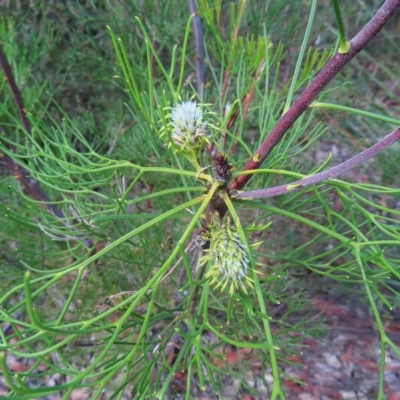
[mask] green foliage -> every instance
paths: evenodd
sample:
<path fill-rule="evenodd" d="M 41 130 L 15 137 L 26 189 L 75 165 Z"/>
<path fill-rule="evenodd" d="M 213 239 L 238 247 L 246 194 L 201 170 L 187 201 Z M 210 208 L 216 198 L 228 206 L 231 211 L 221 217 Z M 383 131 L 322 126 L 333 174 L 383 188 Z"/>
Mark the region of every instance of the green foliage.
<path fill-rule="evenodd" d="M 0 287 L 0 320 L 11 328 L 11 334 L 1 330 L 1 370 L 12 396 L 28 400 L 60 392 L 65 400 L 78 388 L 86 388 L 93 400 L 107 392 L 107 398 L 122 398 L 125 391 L 137 399 L 172 396 L 171 382 L 177 372 L 187 371 L 186 398 L 190 398 L 195 381 L 201 390 L 211 390 L 221 398 L 226 374 L 242 377 L 242 371 L 225 363 L 226 346 L 250 349 L 273 372 L 274 384 L 268 388 L 272 398 L 285 398 L 279 370 L 304 337 L 320 335 L 317 321 L 290 322 L 290 316 L 308 308 L 305 290 L 295 289 L 298 277 L 308 271 L 341 282 L 358 284 L 370 303 L 380 335 L 383 359 L 388 345 L 400 356 L 400 351 L 385 333 L 378 302 L 391 309 L 399 295 L 389 279 L 400 279 L 398 211 L 380 202 L 378 194 L 396 198 L 400 191 L 395 187 L 337 180 L 268 201 L 233 201 L 210 167 L 211 157 L 202 151 L 212 138 L 238 169 L 254 154 L 291 100 L 315 76 L 333 50 L 311 47 L 312 29 L 307 30 L 301 52 L 285 81 L 281 64 L 294 62 L 280 41 L 297 29 L 306 29 L 307 21 L 282 32 L 276 28 L 287 12 L 279 1 L 260 7 L 259 24 L 254 23 L 254 6 L 243 1 L 222 12 L 222 3 L 199 1 L 199 10 L 204 22 L 208 81 L 201 99 L 188 78 L 193 71 L 191 19 L 186 11 L 178 14 L 168 2 L 110 6 L 107 1 L 95 7 L 87 3 L 46 13 L 49 20 L 26 45 L 17 38 L 27 36 L 27 26 L 8 19 L 1 27 L 1 39 L 22 92 L 33 134 L 24 132 L 4 81 L 1 85 L 1 151 L 27 170 L 67 216 L 62 219 L 48 213 L 40 202 L 27 197 L 12 176 L 3 173 L 1 184 L 1 245 L 5 255 Z M 262 169 L 256 170 L 246 190 L 268 187 L 316 172 L 330 163 L 312 165 L 309 150 L 317 144 L 326 129 L 318 119 L 318 103 L 296 121 L 295 125 L 275 148 Z M 179 140 L 174 140 L 171 116 L 179 103 L 201 101 L 208 128 L 194 151 L 185 140 L 185 151 L 179 151 Z M 28 370 L 13 376 L 6 365 L 7 354 L 27 360 Z M 53 20 L 68 13 L 79 15 L 66 34 Z M 394 120 L 371 113 L 362 115 L 385 131 Z M 47 387 L 43 382 L 57 372 L 69 377 L 62 384 Z M 209 211 L 216 199 L 226 207 L 226 216 L 213 213 L 210 231 Z M 41 58 L 52 55 L 53 80 L 46 81 L 47 62 Z M 241 100 L 251 92 L 255 95 L 248 111 Z M 275 317 L 276 305 L 285 306 L 284 316 Z M 210 251 L 202 251 L 208 237 L 211 241 Z M 124 22 L 125 12 L 139 17 Z M 236 262 L 234 271 L 226 271 L 232 260 Z M 359 115 L 355 109 L 335 109 Z M 236 111 L 238 116 L 232 127 L 229 123 Z M 105 37 L 105 21 L 110 37 Z M 226 89 L 223 78 L 231 82 Z M 293 15 L 301 5 L 294 5 Z"/>

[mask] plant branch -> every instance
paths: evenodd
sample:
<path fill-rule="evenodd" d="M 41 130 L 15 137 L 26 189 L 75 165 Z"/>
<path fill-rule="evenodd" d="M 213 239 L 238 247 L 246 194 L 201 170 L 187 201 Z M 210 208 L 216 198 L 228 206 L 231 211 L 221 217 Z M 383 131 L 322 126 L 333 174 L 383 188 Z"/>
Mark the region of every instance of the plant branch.
<path fill-rule="evenodd" d="M 342 70 L 345 65 L 367 46 L 372 39 L 378 34 L 400 7 L 400 0 L 386 0 L 385 2 L 375 15 L 357 35 L 350 41 L 351 47 L 348 53 L 334 55 L 314 79 L 310 85 L 299 97 L 289 110 L 280 119 L 265 140 L 244 167 L 243 171 L 258 169 L 284 135 L 294 123 L 316 98 L 332 79 Z M 238 190 L 244 187 L 251 177 L 251 175 L 241 175 L 234 180 L 227 188 Z"/>
<path fill-rule="evenodd" d="M 0 151 L 0 157 L 10 174 L 12 174 L 21 184 L 26 194 L 35 200 L 44 203 L 44 208 L 51 214 L 60 219 L 63 224 L 66 220 L 66 216 L 60 208 L 54 204 L 50 204 L 50 198 L 41 187 L 39 182 L 31 177 L 29 171 L 22 167 L 6 154 Z M 3 50 L 0 44 L 0 65 L 5 75 L 5 79 L 9 86 L 11 92 L 23 126 L 27 134 L 31 135 L 31 125 L 26 115 L 23 99 L 15 81 L 11 67 Z M 90 248 L 94 246 L 93 242 L 82 234 L 78 234 L 75 239 L 83 239 L 86 246 Z"/>
<path fill-rule="evenodd" d="M 311 186 L 333 178 L 359 165 L 382 151 L 400 139 L 400 127 L 393 132 L 374 145 L 350 159 L 334 167 L 322 172 L 315 174 L 294 182 L 287 185 L 283 185 L 270 188 L 245 192 L 232 196 L 237 199 L 251 199 L 273 197 L 285 194 Z"/>
<path fill-rule="evenodd" d="M 5 79 L 9 86 L 21 120 L 24 128 L 31 135 L 31 126 L 25 112 L 26 112 L 21 94 L 16 84 L 12 71 L 11 67 L 3 50 L 1 45 L 0 48 L 0 64 L 3 70 L 5 75 Z"/>

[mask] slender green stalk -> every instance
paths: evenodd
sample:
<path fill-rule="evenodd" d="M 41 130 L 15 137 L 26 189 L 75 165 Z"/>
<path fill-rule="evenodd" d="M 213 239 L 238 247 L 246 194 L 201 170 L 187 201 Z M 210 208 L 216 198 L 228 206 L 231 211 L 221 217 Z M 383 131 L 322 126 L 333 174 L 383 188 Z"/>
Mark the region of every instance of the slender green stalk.
<path fill-rule="evenodd" d="M 161 268 L 134 297 L 135 300 L 129 302 L 129 308 L 119 320 L 115 324 L 115 329 L 113 334 L 106 346 L 99 356 L 92 363 L 87 369 L 75 377 L 67 386 L 78 384 L 94 370 L 102 359 L 106 356 L 119 334 L 124 323 L 136 307 L 139 302 L 149 289 L 156 283 L 169 267 L 179 252 L 180 245 L 185 242 L 193 230 L 199 219 L 208 205 L 211 199 L 220 185 L 217 181 L 212 187 L 190 223 L 186 229 L 180 241 Z M 75 339 L 76 335 L 72 334 L 67 338 L 45 350 L 24 355 L 29 357 L 40 356 L 63 346 Z M 27 273 L 25 285 L 30 298 L 26 301 L 29 316 L 34 324 L 39 323 L 33 309 L 33 305 L 31 299 L 29 281 L 30 276 Z M 127 360 L 131 360 L 137 350 L 136 346 L 130 354 L 128 359 L 125 358 L 119 361 L 114 367 L 114 371 L 118 370 L 124 365 Z M 95 319 L 85 321 L 82 325 L 81 333 L 83 334 L 85 330 Z M 24 392 L 23 388 L 19 387 L 17 391 Z M 98 317 L 104 319 L 104 314 Z M 16 354 L 20 352 L 13 352 Z"/>
<path fill-rule="evenodd" d="M 181 91 L 184 77 L 185 71 L 186 56 L 188 43 L 189 35 L 193 18 L 195 17 L 195 14 L 193 14 L 189 17 L 185 33 L 182 49 L 182 54 L 181 67 L 180 71 L 179 80 L 176 90 L 177 97 L 175 98 L 175 102 L 177 102 L 179 96 Z"/>
<path fill-rule="evenodd" d="M 84 268 L 107 253 L 112 249 L 117 247 L 124 242 L 160 222 L 169 218 L 176 213 L 208 199 L 209 195 L 205 196 L 202 196 L 185 203 L 163 214 L 144 224 L 123 236 L 115 240 L 115 241 L 86 260 L 79 264 L 79 266 L 74 266 L 67 268 L 61 272 L 54 274 L 45 275 L 39 278 L 33 279 L 31 283 L 46 281 L 50 278 L 53 278 L 51 280 L 42 286 L 43 287 L 31 295 L 34 297 L 48 287 L 52 285 L 64 276 L 80 268 Z M 110 314 L 116 310 L 112 309 L 105 312 L 102 316 L 96 317 L 91 320 L 94 322 L 101 319 L 106 315 Z M 12 294 L 9 292 L 0 299 L 0 304 L 4 303 L 7 298 Z M 26 302 L 22 301 L 8 311 L 11 312 Z M 25 286 L 19 285 L 12 290 L 15 291 L 20 290 Z M 72 324 L 69 326 L 78 325 L 82 323 L 77 323 L 76 324 Z"/>
<path fill-rule="evenodd" d="M 303 60 L 308 41 L 310 34 L 315 14 L 317 0 L 313 0 L 311 5 L 309 17 L 308 22 L 299 54 L 297 60 L 294 72 L 292 78 L 283 113 L 284 115 L 288 111 L 291 105 L 292 100 L 295 89 L 298 82 L 297 81 L 299 73 Z"/>
<path fill-rule="evenodd" d="M 350 50 L 351 44 L 351 43 L 346 41 L 346 37 L 342 18 L 339 4 L 339 0 L 332 0 L 333 5 L 336 19 L 338 25 L 339 35 L 339 43 L 340 43 L 338 51 L 339 54 L 346 54 Z"/>
<path fill-rule="evenodd" d="M 385 398 L 384 388 L 385 374 L 385 353 L 386 345 L 385 343 L 387 338 L 384 327 L 381 320 L 380 314 L 378 310 L 372 294 L 370 287 L 370 283 L 367 279 L 365 272 L 364 266 L 360 254 L 360 248 L 357 246 L 353 246 L 354 250 L 354 255 L 356 259 L 360 269 L 361 274 L 364 280 L 364 285 L 370 304 L 372 310 L 375 318 L 380 335 L 381 347 L 381 355 L 380 353 L 381 360 L 380 364 L 381 366 L 380 370 L 379 389 L 377 398 L 381 399 Z"/>
<path fill-rule="evenodd" d="M 353 108 L 340 105 L 320 102 L 313 102 L 310 107 L 330 109 L 348 112 L 354 114 L 365 116 L 373 119 L 390 123 L 396 125 L 400 125 L 400 119 L 385 116 L 373 113 L 366 111 Z"/>
<path fill-rule="evenodd" d="M 274 346 L 273 337 L 269 321 L 269 318 L 266 307 L 266 302 L 264 296 L 258 277 L 257 273 L 253 272 L 252 276 L 260 310 L 265 317 L 262 319 L 267 342 L 269 347 L 269 352 L 273 377 L 273 387 L 271 395 L 271 399 L 275 399 L 277 398 L 284 399 L 284 394 L 280 382 L 280 375 L 275 350 L 279 349 Z M 238 230 L 243 243 L 247 243 L 247 248 L 250 248 L 241 226 L 239 217 L 228 195 L 226 193 L 223 198 L 235 222 L 236 227 Z M 252 265 L 254 268 L 254 261 L 252 261 Z M 251 258 L 251 254 L 249 254 L 250 260 Z M 247 347 L 250 344 L 246 344 Z"/>
<path fill-rule="evenodd" d="M 146 29 L 143 23 L 139 17 L 136 17 L 136 21 L 137 21 L 145 37 L 152 54 L 156 61 L 158 66 L 162 72 L 168 84 L 168 86 L 170 93 L 176 94 L 176 90 L 174 89 L 174 85 L 170 76 L 166 70 L 164 66 L 157 53 L 152 44 L 152 41 L 148 34 Z"/>

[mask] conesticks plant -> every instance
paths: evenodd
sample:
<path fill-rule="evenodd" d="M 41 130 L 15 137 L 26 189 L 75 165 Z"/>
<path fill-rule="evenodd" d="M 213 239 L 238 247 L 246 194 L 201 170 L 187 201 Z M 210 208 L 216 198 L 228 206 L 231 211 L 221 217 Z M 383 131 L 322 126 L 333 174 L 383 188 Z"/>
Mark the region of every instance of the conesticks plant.
<path fill-rule="evenodd" d="M 64 111 L 55 95 L 38 88 L 21 89 L 29 75 L 25 64 L 17 60 L 24 55 L 13 21 L 2 21 L 0 62 L 5 78 L 1 86 L 1 159 L 9 175 L 3 183 L 4 236 L 12 235 L 19 269 L 25 272 L 1 285 L 0 310 L 1 329 L 0 362 L 9 397 L 24 399 L 42 398 L 58 392 L 64 400 L 72 398 L 74 391 L 84 390 L 90 398 L 171 398 L 177 394 L 188 399 L 203 393 L 219 398 L 226 396 L 226 375 L 239 380 L 246 391 L 245 364 L 234 366 L 226 362 L 226 352 L 230 347 L 247 349 L 264 370 L 271 369 L 272 382 L 262 381 L 271 399 L 285 399 L 282 368 L 306 337 L 320 334 L 317 322 L 306 317 L 291 322 L 290 316 L 306 308 L 305 293 L 297 287 L 294 271 L 306 271 L 361 288 L 369 302 L 379 333 L 381 356 L 378 398 L 384 398 L 385 353 L 389 347 L 400 357 L 400 351 L 386 333 L 381 308 L 391 309 L 399 293 L 390 280 L 400 278 L 398 247 L 400 243 L 399 211 L 378 202 L 376 195 L 399 196 L 399 188 L 373 183 L 356 183 L 336 178 L 370 159 L 400 140 L 400 129 L 376 132 L 375 144 L 331 168 L 332 157 L 315 166 L 308 156 L 326 131 L 318 110 L 338 110 L 387 124 L 400 125 L 399 118 L 326 102 L 332 92 L 327 86 L 374 39 L 400 7 L 400 0 L 387 0 L 352 40 L 346 37 L 339 0 L 332 1 L 338 32 L 337 44 L 327 51 L 309 47 L 317 0 L 312 0 L 307 24 L 290 79 L 282 83 L 280 68 L 289 57 L 265 24 L 255 34 L 240 34 L 249 6 L 245 0 L 224 10 L 221 2 L 189 1 L 184 34 L 167 55 L 151 34 L 155 23 L 139 12 L 134 29 L 141 40 L 128 44 L 115 33 L 119 28 L 110 24 L 108 30 L 118 64 L 115 86 L 126 103 L 123 110 L 114 111 L 129 125 L 129 134 L 100 132 L 95 124 L 78 122 Z M 26 369 L 14 375 L 6 361 L 12 356 L 24 360 Z M 303 229 L 307 233 L 287 241 L 290 230 Z M 176 387 L 176 377 L 184 374 L 183 387 Z M 336 90 L 353 90 L 338 80 Z M 50 385 L 49 379 L 56 374 L 64 378 Z M 283 315 L 276 314 L 277 305 L 285 307 Z M 273 5 L 280 15 L 285 5 Z M 110 135 L 106 146 L 99 137 Z M 230 26 L 225 26 L 228 10 Z"/>

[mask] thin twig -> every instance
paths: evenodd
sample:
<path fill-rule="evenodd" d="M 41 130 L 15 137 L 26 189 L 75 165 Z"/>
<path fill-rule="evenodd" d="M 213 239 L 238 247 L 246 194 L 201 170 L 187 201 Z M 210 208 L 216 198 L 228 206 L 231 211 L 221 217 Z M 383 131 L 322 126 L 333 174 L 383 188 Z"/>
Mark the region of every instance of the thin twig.
<path fill-rule="evenodd" d="M 266 158 L 289 129 L 334 77 L 342 70 L 345 65 L 367 46 L 370 42 L 382 29 L 400 7 L 400 0 L 386 0 L 385 2 L 375 15 L 355 37 L 350 41 L 351 47 L 348 53 L 344 54 L 336 54 L 331 59 L 314 79 L 310 85 L 299 97 L 289 110 L 280 119 L 265 140 L 244 167 L 243 171 L 258 169 Z M 250 174 L 237 177 L 227 188 L 238 190 L 242 189 L 252 176 Z"/>
<path fill-rule="evenodd" d="M 30 176 L 30 172 L 16 162 L 9 156 L 3 152 L 0 151 L 0 158 L 8 170 L 21 184 L 26 194 L 37 201 L 43 202 L 43 207 L 51 214 L 60 219 L 63 224 L 66 219 L 66 216 L 60 208 L 54 204 L 50 203 L 50 198 L 41 187 L 39 182 Z M 23 126 L 27 134 L 31 135 L 32 130 L 31 125 L 26 115 L 26 112 L 21 94 L 16 84 L 11 67 L 1 46 L 0 47 L 0 65 L 4 72 L 6 80 L 9 86 L 11 92 Z M 92 248 L 94 245 L 92 241 L 81 234 L 74 237 L 81 240 L 84 239 L 85 246 Z"/>
<path fill-rule="evenodd" d="M 50 199 L 47 194 L 43 191 L 38 182 L 34 179 L 30 178 L 29 171 L 26 170 L 21 166 L 15 163 L 7 154 L 1 153 L 0 158 L 3 162 L 9 172 L 20 182 L 24 189 L 24 192 L 35 200 L 40 202 L 49 203 Z M 66 218 L 64 214 L 57 206 L 50 204 L 46 204 L 45 207 L 48 211 L 57 217 L 65 219 Z"/>
<path fill-rule="evenodd" d="M 29 121 L 26 115 L 26 112 L 21 94 L 16 84 L 12 71 L 11 67 L 3 50 L 0 44 L 0 64 L 4 72 L 6 80 L 8 84 L 18 111 L 23 126 L 27 133 L 31 134 L 31 126 Z"/>
<path fill-rule="evenodd" d="M 400 139 L 400 127 L 393 132 L 374 145 L 350 159 L 334 167 L 327 170 L 291 183 L 290 184 L 278 186 L 270 188 L 251 191 L 241 193 L 232 197 L 239 199 L 251 199 L 272 197 L 281 195 L 296 191 L 322 182 L 333 178 L 363 163 L 374 156 L 393 144 L 395 142 Z"/>

